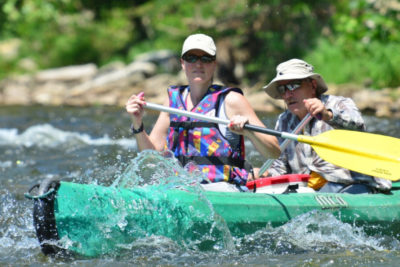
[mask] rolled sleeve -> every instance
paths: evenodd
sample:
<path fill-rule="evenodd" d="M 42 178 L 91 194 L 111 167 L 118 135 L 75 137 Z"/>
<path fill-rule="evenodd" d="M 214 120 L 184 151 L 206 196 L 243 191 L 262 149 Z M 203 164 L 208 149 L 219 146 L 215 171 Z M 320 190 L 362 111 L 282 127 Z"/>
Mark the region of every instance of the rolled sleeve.
<path fill-rule="evenodd" d="M 327 109 L 331 111 L 333 116 L 331 120 L 326 122 L 331 126 L 336 129 L 345 129 L 363 131 L 365 130 L 365 124 L 363 119 L 359 110 L 356 106 L 353 100 L 349 98 L 340 97 L 324 96 L 323 102 L 325 102 Z"/>

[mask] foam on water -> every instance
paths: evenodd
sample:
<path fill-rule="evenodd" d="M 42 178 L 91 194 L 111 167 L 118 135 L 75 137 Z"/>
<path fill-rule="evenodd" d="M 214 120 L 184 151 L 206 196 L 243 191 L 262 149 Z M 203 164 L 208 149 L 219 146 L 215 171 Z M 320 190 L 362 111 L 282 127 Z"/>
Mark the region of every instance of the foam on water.
<path fill-rule="evenodd" d="M 109 136 L 105 135 L 100 138 L 94 138 L 87 134 L 83 133 L 64 131 L 56 128 L 49 124 L 38 124 L 30 127 L 20 134 L 17 129 L 0 129 L 0 146 L 19 146 L 28 147 L 53 148 L 61 146 L 79 146 L 88 145 L 95 146 L 118 145 L 125 148 L 136 148 L 136 142 L 131 138 L 123 138 L 116 140 L 111 139 Z"/>
<path fill-rule="evenodd" d="M 369 236 L 364 231 L 362 227 L 358 227 L 347 223 L 343 223 L 330 213 L 317 211 L 313 211 L 301 215 L 293 219 L 284 225 L 275 228 L 267 227 L 252 234 L 247 236 L 238 242 L 239 247 L 245 254 L 253 252 L 261 253 L 282 254 L 294 254 L 311 252 L 322 253 L 328 253 L 344 251 L 361 251 L 366 250 L 383 251 L 389 248 L 386 246 L 387 240 Z M 391 240 L 396 243 L 395 247 L 399 247 L 399 242 L 394 238 Z M 392 248 L 395 243 L 391 243 Z"/>
<path fill-rule="evenodd" d="M 29 214 L 30 210 L 26 209 L 26 205 L 20 205 L 20 198 L 4 189 L 0 190 L 0 191 L 0 258 L 13 256 L 17 260 L 22 255 L 26 255 L 23 257 L 28 257 L 27 252 L 33 249 L 37 249 L 38 245 L 37 239 L 34 233 L 32 218 Z M 30 201 L 24 200 L 27 205 Z"/>

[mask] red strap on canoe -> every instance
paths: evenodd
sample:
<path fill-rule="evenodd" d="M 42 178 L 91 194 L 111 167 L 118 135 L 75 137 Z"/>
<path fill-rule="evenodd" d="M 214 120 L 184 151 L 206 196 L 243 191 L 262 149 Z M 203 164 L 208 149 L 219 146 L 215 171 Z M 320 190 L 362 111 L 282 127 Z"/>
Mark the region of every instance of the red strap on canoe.
<path fill-rule="evenodd" d="M 304 182 L 308 182 L 310 175 L 308 174 L 285 174 L 287 175 L 283 175 L 271 177 L 266 177 L 258 179 L 254 181 L 248 181 L 246 185 L 250 190 L 255 188 L 254 187 L 258 188 L 271 185 L 287 183 Z"/>

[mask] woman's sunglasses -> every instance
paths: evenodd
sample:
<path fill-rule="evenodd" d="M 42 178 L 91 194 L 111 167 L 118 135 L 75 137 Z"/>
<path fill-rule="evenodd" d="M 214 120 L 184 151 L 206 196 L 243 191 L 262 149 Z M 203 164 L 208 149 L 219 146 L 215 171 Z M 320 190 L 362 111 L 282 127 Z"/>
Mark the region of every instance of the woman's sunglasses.
<path fill-rule="evenodd" d="M 294 80 L 286 84 L 282 85 L 278 85 L 277 88 L 278 93 L 282 95 L 285 93 L 286 89 L 290 91 L 293 91 L 301 87 L 301 85 L 304 80 Z"/>
<path fill-rule="evenodd" d="M 201 56 L 194 55 L 188 54 L 186 56 L 186 54 L 181 58 L 187 62 L 191 63 L 195 63 L 196 62 L 200 59 L 201 62 L 204 63 L 210 63 L 214 61 L 215 61 L 216 57 L 214 56 L 205 55 Z"/>

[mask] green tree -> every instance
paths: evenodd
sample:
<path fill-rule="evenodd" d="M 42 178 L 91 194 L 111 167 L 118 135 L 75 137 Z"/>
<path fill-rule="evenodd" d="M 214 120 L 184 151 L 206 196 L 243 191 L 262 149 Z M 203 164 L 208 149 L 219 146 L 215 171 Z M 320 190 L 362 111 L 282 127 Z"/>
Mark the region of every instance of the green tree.
<path fill-rule="evenodd" d="M 198 32 L 203 32 L 214 37 L 219 48 L 219 59 L 223 77 L 227 77 L 232 73 L 235 66 L 243 65 L 245 70 L 244 83 L 251 84 L 268 82 L 275 74 L 275 68 L 278 63 L 293 57 L 307 59 L 322 73 L 327 81 L 336 83 L 353 82 L 378 88 L 399 85 L 400 57 L 397 52 L 399 48 L 400 5 L 398 0 L 323 0 L 319 1 L 305 0 L 272 0 L 268 1 L 242 0 L 211 0 L 207 1 L 193 0 L 141 0 L 133 1 L 113 0 L 3 0 L 0 4 L 0 43 L 11 40 L 18 40 L 18 56 L 5 58 L 0 54 L 0 78 L 9 74 L 24 71 L 19 63 L 21 59 L 32 59 L 40 69 L 92 62 L 100 66 L 114 60 L 131 61 L 140 53 L 162 49 L 170 49 L 179 54 L 183 40 L 187 35 Z"/>

